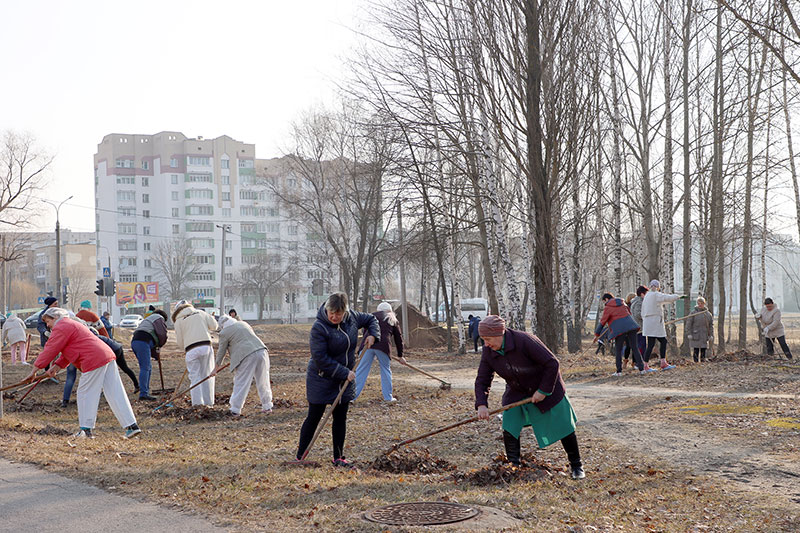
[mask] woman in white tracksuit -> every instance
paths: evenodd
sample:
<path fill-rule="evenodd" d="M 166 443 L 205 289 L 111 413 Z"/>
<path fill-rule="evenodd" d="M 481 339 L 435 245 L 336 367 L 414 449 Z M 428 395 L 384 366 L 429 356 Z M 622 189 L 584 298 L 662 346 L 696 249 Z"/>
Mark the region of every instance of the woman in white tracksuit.
<path fill-rule="evenodd" d="M 687 297 L 674 294 L 665 294 L 660 291 L 660 281 L 652 280 L 649 285 L 649 290 L 645 295 L 641 304 L 642 326 L 642 335 L 647 338 L 647 345 L 644 358 L 645 371 L 653 371 L 657 369 L 651 369 L 648 364 L 656 341 L 660 342 L 660 370 L 668 370 L 676 367 L 667 362 L 666 355 L 667 340 L 663 312 L 663 305 Z"/>
<path fill-rule="evenodd" d="M 214 354 L 211 342 L 211 333 L 216 331 L 218 326 L 216 320 L 209 314 L 194 307 L 186 301 L 180 301 L 176 307 L 172 315 L 178 346 L 185 350 L 186 365 L 191 385 L 194 385 L 210 375 L 214 369 Z M 212 377 L 191 390 L 191 400 L 193 406 L 197 405 L 214 406 L 215 378 Z"/>

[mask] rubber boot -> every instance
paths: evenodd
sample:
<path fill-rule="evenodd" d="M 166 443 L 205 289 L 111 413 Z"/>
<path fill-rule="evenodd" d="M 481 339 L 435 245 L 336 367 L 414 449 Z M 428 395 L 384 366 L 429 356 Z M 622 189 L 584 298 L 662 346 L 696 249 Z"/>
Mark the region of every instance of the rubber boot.
<path fill-rule="evenodd" d="M 520 439 L 516 438 L 508 432 L 504 430 L 503 434 L 503 438 L 507 460 L 515 466 L 520 466 L 521 446 Z"/>
<path fill-rule="evenodd" d="M 571 471 L 571 477 L 576 480 L 585 478 L 585 473 L 583 469 L 576 435 L 574 432 L 561 440 L 562 445 L 566 451 Z"/>

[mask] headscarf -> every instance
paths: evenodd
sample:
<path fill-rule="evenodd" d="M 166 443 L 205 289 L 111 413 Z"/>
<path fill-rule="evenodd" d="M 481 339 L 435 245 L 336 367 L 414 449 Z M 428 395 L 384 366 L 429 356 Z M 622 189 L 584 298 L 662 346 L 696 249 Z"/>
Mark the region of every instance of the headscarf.
<path fill-rule="evenodd" d="M 218 331 L 222 331 L 225 328 L 237 322 L 234 318 L 227 315 L 222 315 L 218 321 Z"/>
<path fill-rule="evenodd" d="M 656 279 L 654 279 L 650 281 L 649 286 L 652 290 L 652 288 L 656 289 L 660 289 L 661 285 L 659 281 Z"/>
<path fill-rule="evenodd" d="M 478 326 L 479 335 L 482 337 L 495 337 L 502 336 L 505 331 L 505 322 L 499 315 L 489 315 L 481 320 Z"/>

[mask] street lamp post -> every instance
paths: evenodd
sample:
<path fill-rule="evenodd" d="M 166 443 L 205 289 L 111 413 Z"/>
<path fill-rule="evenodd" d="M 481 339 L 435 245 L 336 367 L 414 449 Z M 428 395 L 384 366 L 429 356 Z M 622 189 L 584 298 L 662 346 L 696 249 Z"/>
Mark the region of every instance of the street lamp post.
<path fill-rule="evenodd" d="M 71 196 L 57 204 L 48 200 L 43 201 L 53 206 L 56 211 L 56 260 L 56 269 L 57 287 L 56 296 L 59 300 L 60 305 L 64 305 L 65 292 L 62 286 L 61 257 L 61 249 L 60 228 L 59 211 L 61 206 L 66 202 L 73 198 L 73 196 Z"/>

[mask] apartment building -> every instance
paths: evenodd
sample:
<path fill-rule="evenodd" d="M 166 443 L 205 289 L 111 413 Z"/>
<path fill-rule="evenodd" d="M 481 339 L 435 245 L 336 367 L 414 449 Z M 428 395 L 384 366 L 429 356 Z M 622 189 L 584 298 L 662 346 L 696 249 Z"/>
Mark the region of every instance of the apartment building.
<path fill-rule="evenodd" d="M 246 319 L 258 319 L 259 298 L 255 291 L 242 290 L 242 272 L 264 263 L 270 264 L 266 276 L 269 287 L 262 309 L 262 318 L 269 321 L 308 321 L 315 317 L 320 298 L 311 294 L 312 278 L 301 266 L 306 233 L 299 223 L 289 220 L 270 190 L 256 174 L 255 146 L 224 136 L 212 139 L 188 138 L 180 132 L 167 131 L 151 135 L 109 134 L 103 138 L 94 157 L 97 243 L 97 276 L 102 277 L 103 267 L 109 266 L 117 283 L 159 284 L 157 298 L 150 299 L 159 306 L 182 297 L 192 299 L 196 305 L 219 311 L 222 266 L 225 273 L 225 312 L 233 306 Z M 188 242 L 194 271 L 179 294 L 174 294 L 167 276 L 156 260 L 160 243 Z M 281 173 L 281 160 L 259 161 L 258 167 L 270 169 L 271 183 L 291 187 L 293 178 Z M 140 302 L 116 300 L 113 315 L 143 311 L 146 306 Z M 228 226 L 223 254 L 222 225 Z"/>

